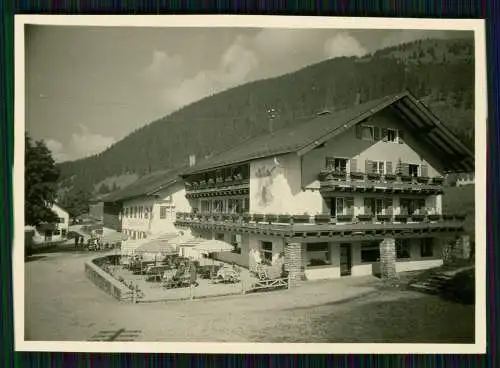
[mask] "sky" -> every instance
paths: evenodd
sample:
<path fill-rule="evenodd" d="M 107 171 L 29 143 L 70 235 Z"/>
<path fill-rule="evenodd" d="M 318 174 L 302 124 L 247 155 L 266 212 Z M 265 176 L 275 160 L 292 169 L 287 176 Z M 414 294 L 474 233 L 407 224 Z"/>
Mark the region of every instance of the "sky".
<path fill-rule="evenodd" d="M 362 56 L 378 49 L 424 38 L 449 38 L 464 37 L 463 32 L 453 31 L 374 30 L 243 28 L 143 28 L 28 25 L 25 32 L 26 130 L 36 140 L 44 139 L 57 162 L 78 159 L 99 153 L 139 128 L 201 98 L 251 81 L 278 76 L 327 59 L 343 56 Z"/>

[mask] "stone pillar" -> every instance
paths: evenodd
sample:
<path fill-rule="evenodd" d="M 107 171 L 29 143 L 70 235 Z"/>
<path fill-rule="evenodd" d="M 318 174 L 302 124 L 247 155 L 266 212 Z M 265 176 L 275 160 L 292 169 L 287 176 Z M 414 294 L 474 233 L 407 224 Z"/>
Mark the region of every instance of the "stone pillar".
<path fill-rule="evenodd" d="M 380 262 L 381 278 L 385 281 L 389 281 L 397 279 L 396 266 L 396 247 L 394 238 L 385 238 L 380 244 Z"/>
<path fill-rule="evenodd" d="M 457 258 L 465 259 L 469 259 L 471 255 L 471 252 L 470 239 L 469 235 L 462 235 L 458 237 L 456 244 L 456 253 L 455 253 Z"/>
<path fill-rule="evenodd" d="M 289 274 L 290 287 L 296 286 L 302 280 L 304 275 L 304 271 L 302 265 L 302 247 L 301 243 L 290 243 L 285 245 L 285 269 Z"/>

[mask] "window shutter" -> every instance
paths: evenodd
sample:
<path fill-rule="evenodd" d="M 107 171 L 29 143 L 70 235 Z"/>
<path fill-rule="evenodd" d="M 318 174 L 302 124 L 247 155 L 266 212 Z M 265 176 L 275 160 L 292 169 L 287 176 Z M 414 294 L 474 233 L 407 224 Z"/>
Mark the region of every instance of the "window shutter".
<path fill-rule="evenodd" d="M 409 165 L 408 163 L 404 163 L 403 165 L 402 163 L 402 174 L 406 176 L 409 176 L 410 174 L 409 169 Z"/>
<path fill-rule="evenodd" d="M 370 198 L 365 198 L 364 201 L 364 213 L 367 214 L 371 214 L 373 213 L 372 208 L 372 199 Z"/>
<path fill-rule="evenodd" d="M 378 162 L 374 161 L 372 161 L 371 163 L 372 169 L 372 171 L 370 172 L 374 173 L 378 173 Z"/>
<path fill-rule="evenodd" d="M 357 160 L 355 159 L 351 159 L 350 162 L 350 171 L 351 173 L 356 172 L 357 172 Z"/>
<path fill-rule="evenodd" d="M 346 211 L 347 215 L 354 215 L 354 197 L 349 197 L 345 199 L 346 205 Z"/>
<path fill-rule="evenodd" d="M 402 130 L 399 130 L 398 133 L 399 139 L 399 143 L 402 144 L 404 143 L 404 134 Z"/>
<path fill-rule="evenodd" d="M 392 161 L 386 161 L 385 165 L 386 167 L 386 174 L 392 174 L 393 170 L 392 165 Z"/>
<path fill-rule="evenodd" d="M 428 166 L 426 164 L 422 164 L 421 167 L 421 176 L 423 177 L 427 177 L 428 175 Z"/>
<path fill-rule="evenodd" d="M 386 208 L 386 214 L 391 215 L 393 214 L 393 202 L 392 198 L 387 198 L 385 202 Z"/>
<path fill-rule="evenodd" d="M 357 124 L 355 127 L 356 138 L 361 139 L 362 137 L 362 126 L 361 124 Z"/>
<path fill-rule="evenodd" d="M 373 161 L 369 160 L 366 160 L 365 163 L 365 171 L 368 175 L 369 174 L 373 173 Z"/>
<path fill-rule="evenodd" d="M 380 140 L 380 128 L 378 127 L 374 127 L 374 140 L 376 141 Z"/>
<path fill-rule="evenodd" d="M 387 128 L 383 128 L 381 129 L 382 135 L 381 133 L 381 138 L 384 142 L 387 141 L 388 137 L 388 132 Z"/>

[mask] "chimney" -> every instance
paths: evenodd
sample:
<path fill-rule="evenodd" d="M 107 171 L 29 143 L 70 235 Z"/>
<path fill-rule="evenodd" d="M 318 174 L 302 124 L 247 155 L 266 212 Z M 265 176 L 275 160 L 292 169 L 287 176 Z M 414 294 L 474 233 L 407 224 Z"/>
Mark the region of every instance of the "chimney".
<path fill-rule="evenodd" d="M 194 154 L 190 154 L 192 155 L 189 155 L 189 167 L 191 167 L 195 165 L 196 161 L 196 156 Z"/>
<path fill-rule="evenodd" d="M 361 96 L 360 92 L 357 92 L 356 94 L 355 101 L 355 105 L 359 105 L 361 101 Z"/>

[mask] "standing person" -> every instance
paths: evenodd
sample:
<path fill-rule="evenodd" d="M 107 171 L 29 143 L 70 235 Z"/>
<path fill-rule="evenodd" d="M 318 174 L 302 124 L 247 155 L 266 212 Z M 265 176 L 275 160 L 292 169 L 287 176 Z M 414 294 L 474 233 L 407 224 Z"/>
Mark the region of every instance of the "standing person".
<path fill-rule="evenodd" d="M 76 235 L 74 240 L 75 244 L 75 248 L 78 248 L 79 241 L 79 237 L 77 236 Z"/>

